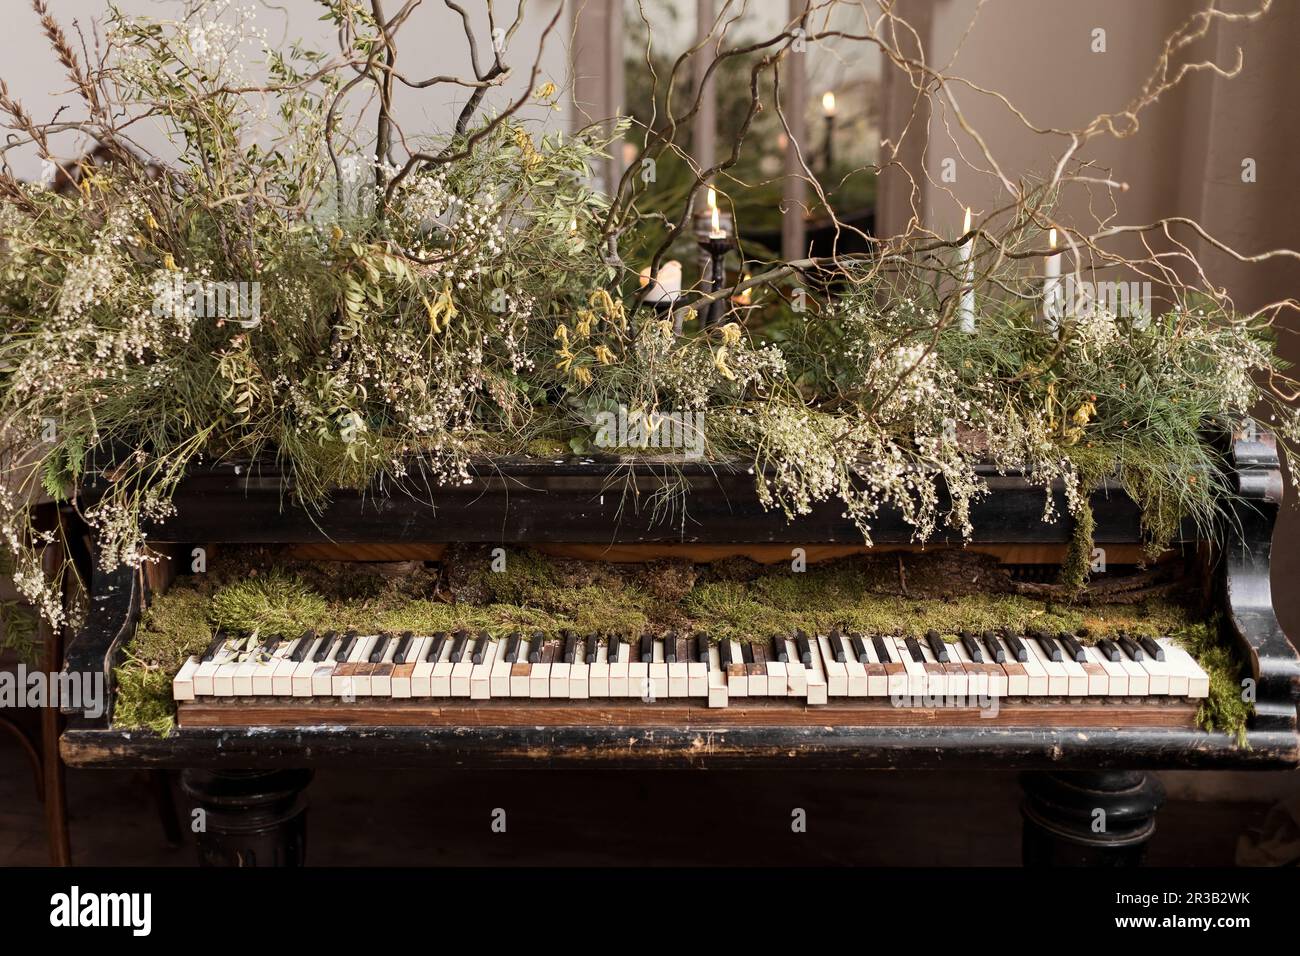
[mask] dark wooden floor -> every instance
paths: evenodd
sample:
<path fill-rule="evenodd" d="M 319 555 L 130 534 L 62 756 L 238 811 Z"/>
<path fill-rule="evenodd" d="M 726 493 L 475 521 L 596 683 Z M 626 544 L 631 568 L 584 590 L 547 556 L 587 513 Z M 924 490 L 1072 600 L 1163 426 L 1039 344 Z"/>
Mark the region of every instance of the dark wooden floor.
<path fill-rule="evenodd" d="M 680 864 L 749 864 L 1014 865 L 1019 863 L 1018 786 L 1014 775 L 1002 773 L 485 772 L 442 774 L 408 772 L 352 773 L 335 770 L 319 773 L 311 788 L 309 861 L 315 865 Z M 146 776 L 129 772 L 77 771 L 69 773 L 72 842 L 77 863 L 112 865 L 191 865 L 193 846 L 166 847 Z M 1171 798 L 1151 848 L 1149 863 L 1172 865 L 1232 864 L 1237 836 L 1260 821 L 1272 798 L 1300 788 L 1300 774 L 1215 775 L 1212 788 L 1230 800 L 1188 799 L 1190 774 L 1170 777 Z M 0 739 L 0 866 L 46 864 L 48 853 L 28 765 L 12 742 Z M 497 806 L 507 811 L 507 833 L 492 834 L 489 818 Z M 807 811 L 807 834 L 791 833 L 792 809 Z"/>

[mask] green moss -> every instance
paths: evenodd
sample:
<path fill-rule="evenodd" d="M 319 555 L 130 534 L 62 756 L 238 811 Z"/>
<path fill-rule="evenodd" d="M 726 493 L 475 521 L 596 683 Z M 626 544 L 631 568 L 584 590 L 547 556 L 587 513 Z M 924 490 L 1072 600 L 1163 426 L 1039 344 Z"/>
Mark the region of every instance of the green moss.
<path fill-rule="evenodd" d="M 295 576 L 273 569 L 269 575 L 230 585 L 217 593 L 211 600 L 210 619 L 220 629 L 232 632 L 256 632 L 265 637 L 297 637 L 304 628 L 326 624 L 326 601 Z"/>
<path fill-rule="evenodd" d="M 1094 546 L 1095 519 L 1090 502 L 1085 495 L 1074 518 L 1074 528 L 1060 572 L 1060 583 L 1076 596 L 1081 593 L 1086 585 L 1090 571 Z"/>
<path fill-rule="evenodd" d="M 1201 703 L 1198 712 L 1198 724 L 1208 731 L 1220 731 L 1236 738 L 1240 746 L 1246 746 L 1246 732 L 1248 719 L 1253 713 L 1253 706 L 1243 699 L 1241 676 L 1246 672 L 1242 662 L 1234 647 L 1228 645 L 1220 638 L 1219 622 L 1213 621 L 1193 624 L 1183 630 L 1177 637 L 1210 678 L 1209 696 Z"/>
<path fill-rule="evenodd" d="M 538 458 L 555 459 L 571 457 L 572 451 L 568 443 L 558 439 L 538 438 L 527 443 L 525 447 L 526 454 Z"/>

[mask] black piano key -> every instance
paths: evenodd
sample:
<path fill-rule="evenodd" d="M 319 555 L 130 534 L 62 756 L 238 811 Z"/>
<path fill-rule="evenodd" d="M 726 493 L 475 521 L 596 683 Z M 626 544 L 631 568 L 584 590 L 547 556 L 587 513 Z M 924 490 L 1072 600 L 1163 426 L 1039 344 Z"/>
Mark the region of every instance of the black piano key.
<path fill-rule="evenodd" d="M 458 663 L 462 661 L 470 638 L 469 632 L 463 629 L 455 632 L 452 636 L 452 647 L 449 657 L 450 663 Z"/>
<path fill-rule="evenodd" d="M 677 646 L 677 635 L 673 632 L 669 632 L 664 639 L 664 657 L 666 663 L 678 663 Z"/>
<path fill-rule="evenodd" d="M 1142 647 L 1151 658 L 1156 661 L 1166 661 L 1166 655 L 1164 649 L 1153 639 L 1147 636 L 1137 637 L 1138 641 Z"/>
<path fill-rule="evenodd" d="M 881 635 L 872 635 L 872 641 L 880 664 L 893 663 L 888 648 Z"/>
<path fill-rule="evenodd" d="M 983 655 L 980 647 L 973 634 L 968 631 L 963 630 L 958 637 L 961 642 L 972 662 L 977 663 L 983 663 Z"/>
<path fill-rule="evenodd" d="M 201 657 L 201 662 L 211 662 L 215 656 L 225 644 L 226 638 L 224 634 L 218 633 L 212 640 L 207 648 L 203 653 Z"/>
<path fill-rule="evenodd" d="M 769 656 L 771 660 L 782 663 L 789 663 L 789 654 L 784 636 L 777 636 L 771 639 L 771 644 L 769 652 Z"/>
<path fill-rule="evenodd" d="M 795 641 L 801 663 L 808 667 L 812 667 L 812 655 L 811 648 L 808 637 L 802 630 L 796 632 Z"/>
<path fill-rule="evenodd" d="M 925 663 L 925 659 L 918 641 L 913 636 L 907 636 L 904 640 L 905 646 L 915 663 Z"/>
<path fill-rule="evenodd" d="M 448 637 L 447 632 L 437 632 L 432 635 L 427 654 L 425 658 L 426 662 L 432 662 L 436 663 L 439 659 Z"/>
<path fill-rule="evenodd" d="M 278 636 L 273 636 L 266 639 L 263 643 L 260 650 L 260 656 L 263 661 L 269 660 L 278 648 L 283 639 Z"/>
<path fill-rule="evenodd" d="M 302 663 L 315 640 L 315 634 L 314 630 L 306 630 L 299 639 L 293 650 L 290 652 L 289 659 L 295 663 Z"/>
<path fill-rule="evenodd" d="M 1028 652 L 1019 636 L 1007 631 L 1002 636 L 1010 650 L 1011 654 L 1016 662 L 1023 663 L 1028 660 Z"/>
<path fill-rule="evenodd" d="M 1074 637 L 1067 632 L 1062 631 L 1058 634 L 1057 639 L 1065 648 L 1066 651 L 1074 662 L 1079 663 L 1085 663 L 1087 660 L 1083 647 Z"/>
<path fill-rule="evenodd" d="M 577 658 L 577 636 L 573 631 L 565 630 L 561 632 L 564 640 L 562 659 L 564 663 L 572 664 L 576 662 Z"/>
<path fill-rule="evenodd" d="M 1118 635 L 1118 643 L 1120 647 L 1133 661 L 1137 662 L 1143 659 L 1143 650 L 1125 634 Z"/>
<path fill-rule="evenodd" d="M 841 635 L 838 629 L 832 629 L 828 637 L 828 641 L 834 661 L 842 663 L 847 661 L 847 652 Z"/>
<path fill-rule="evenodd" d="M 514 663 L 517 661 L 521 636 L 518 632 L 512 632 L 507 636 L 506 641 L 504 659 L 506 663 Z"/>
<path fill-rule="evenodd" d="M 1107 660 L 1113 663 L 1117 663 L 1121 661 L 1121 652 L 1115 643 L 1111 640 L 1107 638 L 1098 639 L 1097 646 L 1098 650 L 1105 656 Z"/>
<path fill-rule="evenodd" d="M 406 663 L 414 637 L 412 631 L 404 631 L 399 638 L 398 644 L 394 652 L 393 663 L 398 665 Z"/>
<path fill-rule="evenodd" d="M 925 637 L 931 651 L 939 663 L 951 663 L 951 656 L 945 642 L 936 630 L 931 629 L 927 631 Z"/>
<path fill-rule="evenodd" d="M 862 635 L 857 632 L 853 632 L 850 636 L 853 652 L 857 660 L 861 664 L 865 664 L 870 662 L 869 654 Z"/>
<path fill-rule="evenodd" d="M 695 658 L 698 663 L 710 664 L 710 642 L 707 635 L 703 634 L 696 634 L 694 637 L 695 643 L 694 647 L 695 653 Z"/>
<path fill-rule="evenodd" d="M 479 635 L 471 657 L 471 662 L 475 664 L 482 664 L 485 658 L 492 639 L 490 634 L 485 631 L 480 631 Z"/>
<path fill-rule="evenodd" d="M 655 640 L 652 634 L 643 634 L 640 643 L 640 660 L 646 662 L 653 662 L 654 658 L 654 646 Z"/>
<path fill-rule="evenodd" d="M 742 661 L 747 664 L 751 664 L 755 663 L 753 649 L 753 645 L 748 642 L 741 642 Z"/>
<path fill-rule="evenodd" d="M 1006 650 L 1003 644 L 996 634 L 989 630 L 985 630 L 981 636 L 983 642 L 988 652 L 990 660 L 996 663 L 1005 663 L 1007 659 L 1007 655 Z"/>
<path fill-rule="evenodd" d="M 589 664 L 593 664 L 597 662 L 599 646 L 599 638 L 597 634 L 591 634 L 584 639 L 585 662 Z"/>
<path fill-rule="evenodd" d="M 1058 662 L 1062 661 L 1062 654 L 1061 649 L 1056 643 L 1051 636 L 1043 632 L 1036 632 L 1033 636 L 1035 640 L 1043 651 L 1049 661 Z"/>
<path fill-rule="evenodd" d="M 530 639 L 528 651 L 528 663 L 536 664 L 541 662 L 545 640 L 545 635 L 539 631 L 533 634 Z"/>
<path fill-rule="evenodd" d="M 359 636 L 355 630 L 348 630 L 340 642 L 338 650 L 335 655 L 335 662 L 345 662 L 353 649 Z"/>
<path fill-rule="evenodd" d="M 337 636 L 336 631 L 328 631 L 323 635 L 315 652 L 312 656 L 312 660 L 317 663 L 324 662 L 328 657 L 333 644 Z"/>
<path fill-rule="evenodd" d="M 730 640 L 724 639 L 718 643 L 719 657 L 720 666 L 724 669 L 728 667 L 732 662 L 732 649 Z"/>
<path fill-rule="evenodd" d="M 390 636 L 386 634 L 379 634 L 370 651 L 368 658 L 369 663 L 374 663 L 376 664 L 381 662 L 390 640 Z"/>

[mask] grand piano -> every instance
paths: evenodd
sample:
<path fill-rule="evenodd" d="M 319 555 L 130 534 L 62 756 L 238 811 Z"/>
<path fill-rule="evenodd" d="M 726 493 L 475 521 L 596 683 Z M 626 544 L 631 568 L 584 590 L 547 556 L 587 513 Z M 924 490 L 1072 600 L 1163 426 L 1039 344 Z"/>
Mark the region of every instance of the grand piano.
<path fill-rule="evenodd" d="M 1021 772 L 1026 863 L 1134 863 L 1151 835 L 1163 795 L 1152 769 L 1297 767 L 1300 658 L 1273 615 L 1269 577 L 1270 540 L 1283 491 L 1276 448 L 1267 434 L 1242 434 L 1232 440 L 1225 456 L 1238 495 L 1215 548 L 1186 528 L 1172 559 L 1194 578 L 1225 644 L 1235 649 L 1254 709 L 1243 737 L 1201 729 L 1195 716 L 1206 689 L 1194 661 L 1171 645 L 1145 640 L 1080 647 L 1071 635 L 964 634 L 948 643 L 883 634 L 796 632 L 744 647 L 683 635 L 647 635 L 627 641 L 574 633 L 556 643 L 521 634 L 305 634 L 263 650 L 264 681 L 217 686 L 210 677 L 225 652 L 220 638 L 176 676 L 177 727 L 168 734 L 115 725 L 112 705 L 96 720 L 68 711 L 60 751 L 70 767 L 181 770 L 184 790 L 207 814 L 199 856 L 206 864 L 298 864 L 304 860 L 306 789 L 316 766 L 460 769 L 470 767 L 999 769 Z M 862 535 L 832 502 L 794 521 L 760 506 L 745 468 L 705 462 L 676 462 L 671 474 L 688 487 L 684 508 L 667 513 L 651 504 L 668 471 L 656 461 L 515 459 L 484 462 L 464 485 L 430 486 L 414 464 L 404 486 L 336 493 L 324 514 L 293 506 L 285 475 L 270 461 L 229 462 L 189 474 L 174 497 L 177 511 L 150 539 L 187 560 L 193 549 L 286 544 L 336 558 L 438 555 L 440 545 L 543 546 L 625 561 L 637 553 L 711 555 L 862 550 Z M 1026 580 L 1051 580 L 1071 538 L 1071 520 L 1042 521 L 1044 491 L 1018 476 L 986 468 L 989 494 L 975 505 L 973 540 L 939 535 L 926 549 L 986 553 Z M 145 607 L 172 579 L 168 572 L 99 571 L 93 536 L 67 512 L 68 547 L 89 581 L 89 614 L 66 648 L 65 670 L 113 683 L 113 673 Z M 1142 533 L 1138 508 L 1115 483 L 1094 492 L 1095 543 L 1112 555 L 1112 575 L 1139 561 Z M 930 673 L 1006 698 L 993 716 L 972 707 L 896 706 L 898 693 Z M 875 552 L 917 553 L 901 516 L 884 514 L 874 530 Z M 1097 833 L 1098 808 L 1108 823 Z"/>

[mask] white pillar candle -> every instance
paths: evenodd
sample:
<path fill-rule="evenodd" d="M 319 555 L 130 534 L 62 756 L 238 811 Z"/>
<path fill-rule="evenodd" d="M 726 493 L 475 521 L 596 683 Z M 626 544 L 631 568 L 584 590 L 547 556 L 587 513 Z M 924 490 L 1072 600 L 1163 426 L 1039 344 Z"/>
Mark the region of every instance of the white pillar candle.
<path fill-rule="evenodd" d="M 1060 300 L 1060 253 L 1054 251 L 1046 257 L 1043 292 L 1043 313 L 1045 326 L 1054 335 L 1058 335 L 1061 305 Z M 1053 251 L 1057 246 L 1057 231 L 1054 227 L 1049 234 L 1049 246 Z"/>
<path fill-rule="evenodd" d="M 975 242 L 973 238 L 959 247 L 959 254 L 961 291 L 959 305 L 959 328 L 966 333 L 973 333 L 975 328 L 974 268 L 973 255 Z M 967 206 L 965 216 L 962 234 L 969 233 L 971 228 L 971 210 Z"/>

